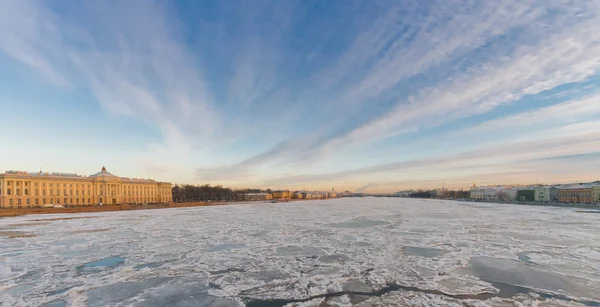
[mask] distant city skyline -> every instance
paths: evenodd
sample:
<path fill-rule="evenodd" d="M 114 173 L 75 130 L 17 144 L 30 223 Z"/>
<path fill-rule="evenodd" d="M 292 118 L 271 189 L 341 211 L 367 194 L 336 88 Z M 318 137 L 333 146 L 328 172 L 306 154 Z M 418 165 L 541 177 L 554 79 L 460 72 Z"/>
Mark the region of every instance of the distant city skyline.
<path fill-rule="evenodd" d="M 517 0 L 497 1 L 212 1 L 188 2 L 141 1 L 59 2 L 7 0 L 0 12 L 0 138 L 2 142 L 0 171 L 13 170 L 93 174 L 101 164 L 118 176 L 148 178 L 175 183 L 220 185 L 236 188 L 265 188 L 299 190 L 346 190 L 379 193 L 415 188 L 467 188 L 472 185 L 583 182 L 600 180 L 600 24 L 600 7 L 594 0 L 564 1 Z"/>

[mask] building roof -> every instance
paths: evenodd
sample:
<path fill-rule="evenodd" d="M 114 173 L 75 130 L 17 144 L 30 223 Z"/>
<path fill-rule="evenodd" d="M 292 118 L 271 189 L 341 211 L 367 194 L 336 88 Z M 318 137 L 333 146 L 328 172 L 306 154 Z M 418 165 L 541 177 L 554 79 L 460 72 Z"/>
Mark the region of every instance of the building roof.
<path fill-rule="evenodd" d="M 15 171 L 13 170 L 7 171 L 3 174 L 0 173 L 0 177 L 10 176 L 29 177 L 44 177 L 50 179 L 67 179 L 71 180 L 74 179 L 78 180 L 95 179 L 112 178 L 119 179 L 123 181 L 142 183 L 155 182 L 159 184 L 171 184 L 167 182 L 158 182 L 152 179 L 118 177 L 107 171 L 105 167 L 102 167 L 101 171 L 97 173 L 88 176 L 84 176 L 73 173 L 57 173 L 37 172 Z"/>
<path fill-rule="evenodd" d="M 105 167 L 103 166 L 100 172 L 91 175 L 88 177 L 112 177 L 116 178 L 118 177 L 108 172 L 107 171 Z"/>
<path fill-rule="evenodd" d="M 600 185 L 595 185 L 589 184 L 587 185 L 579 185 L 563 187 L 561 189 L 565 190 L 576 189 L 587 189 L 596 187 L 600 187 Z"/>

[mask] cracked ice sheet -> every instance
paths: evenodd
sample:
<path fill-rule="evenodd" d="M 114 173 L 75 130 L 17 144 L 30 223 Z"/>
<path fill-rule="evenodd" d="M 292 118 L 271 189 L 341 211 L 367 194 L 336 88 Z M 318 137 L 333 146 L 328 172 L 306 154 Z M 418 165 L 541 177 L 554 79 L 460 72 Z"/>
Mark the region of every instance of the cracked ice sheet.
<path fill-rule="evenodd" d="M 155 306 L 166 304 L 184 306 L 193 302 L 205 306 L 228 306 L 243 305 L 242 298 L 306 298 L 344 290 L 344 284 L 351 280 L 362 280 L 375 291 L 390 283 L 453 294 L 472 294 L 497 291 L 490 282 L 514 283 L 518 286 L 533 288 L 555 284 L 521 277 L 517 272 L 525 268 L 542 278 L 559 279 L 564 289 L 539 289 L 583 300 L 600 300 L 596 289 L 600 289 L 600 245 L 600 214 L 579 213 L 574 210 L 549 207 L 464 203 L 448 201 L 387 198 L 352 198 L 326 201 L 309 201 L 280 204 L 267 203 L 155 210 L 0 218 L 0 231 L 19 231 L 37 236 L 22 238 L 0 237 L 0 301 L 8 306 L 36 306 L 61 300 L 72 306 L 91 305 L 95 306 L 126 305 Z M 366 303 L 373 304 L 456 305 L 461 301 L 450 297 L 410 291 L 394 291 L 379 297 L 371 297 Z M 511 298 L 495 298 L 482 301 L 466 300 L 474 306 L 527 305 L 536 299 L 530 295 L 516 294 Z M 328 300 L 331 305 L 349 305 L 348 300 L 342 296 Z M 512 268 L 516 273 L 495 274 L 503 265 Z M 325 299 L 317 299 L 303 304 L 316 305 Z M 94 217 L 81 219 L 59 219 L 73 217 Z M 558 305 L 576 304 L 560 301 Z M 477 266 L 471 268 L 473 258 Z M 94 268 L 85 267 L 93 262 Z"/>

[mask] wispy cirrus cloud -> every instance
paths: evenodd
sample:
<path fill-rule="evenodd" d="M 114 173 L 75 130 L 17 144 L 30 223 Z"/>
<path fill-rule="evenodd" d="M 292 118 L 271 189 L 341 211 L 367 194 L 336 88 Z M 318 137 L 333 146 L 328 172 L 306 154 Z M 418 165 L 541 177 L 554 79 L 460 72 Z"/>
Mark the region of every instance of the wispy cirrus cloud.
<path fill-rule="evenodd" d="M 302 147 L 286 150 L 267 151 L 259 155 L 265 163 L 280 159 L 297 160 L 299 165 L 324 159 L 332 159 L 333 153 L 349 144 L 358 144 L 400 134 L 410 134 L 421 129 L 487 113 L 499 107 L 562 85 L 581 81 L 598 73 L 600 51 L 595 28 L 600 25 L 599 12 L 592 2 L 583 1 L 576 8 L 566 1 L 556 1 L 545 5 L 536 1 L 523 2 L 475 3 L 458 12 L 444 7 L 429 9 L 404 23 L 397 17 L 404 11 L 424 11 L 420 4 L 389 8 L 373 25 L 358 32 L 353 44 L 331 65 L 315 77 L 327 87 L 341 86 L 339 95 L 329 101 L 340 106 L 351 100 L 362 105 L 376 99 L 391 99 L 397 101 L 390 111 L 365 120 L 322 139 L 309 136 Z M 435 83 L 420 86 L 407 97 L 394 92 L 399 86 L 403 91 L 407 89 L 403 82 L 420 84 L 413 77 L 425 74 L 434 74 L 427 77 Z M 261 163 L 253 163 L 249 168 L 261 168 Z M 459 68 L 447 66 L 455 61 Z M 466 60 L 465 56 L 472 56 L 477 60 Z M 553 16 L 549 11 L 560 12 Z M 361 74 L 353 75 L 358 70 Z"/>
<path fill-rule="evenodd" d="M 43 2 L 8 1 L 5 5 L 3 11 L 7 18 L 1 18 L 3 23 L 0 41 L 4 51 L 54 83 L 62 84 L 81 85 L 89 88 L 101 104 L 111 113 L 144 120 L 158 128 L 166 138 L 178 138 L 185 132 L 181 127 L 206 130 L 213 126 L 216 115 L 212 109 L 211 102 L 194 59 L 176 38 L 176 30 L 166 18 L 161 6 L 156 3 L 141 1 L 132 1 L 125 4 L 114 2 L 115 7 L 108 11 L 100 3 L 89 3 L 82 6 L 78 17 L 62 19 Z"/>
<path fill-rule="evenodd" d="M 414 98 L 408 103 L 400 103 L 390 112 L 352 131 L 348 136 L 352 140 L 366 140 L 411 126 L 420 127 L 439 124 L 446 121 L 454 120 L 487 112 L 499 106 L 516 101 L 527 95 L 533 95 L 560 85 L 581 81 L 588 77 L 596 74 L 600 68 L 600 45 L 598 44 L 600 37 L 594 29 L 600 25 L 600 16 L 596 15 L 583 22 L 569 27 L 555 34 L 551 34 L 549 39 L 542 41 L 536 49 L 529 46 L 519 47 L 507 58 L 487 63 L 476 71 L 457 75 L 449 82 L 444 82 Z M 431 118 L 425 124 L 421 118 Z"/>
<path fill-rule="evenodd" d="M 593 0 L 513 1 L 356 1 L 316 6 L 314 2 L 264 1 L 190 4 L 147 1 L 81 3 L 71 6 L 41 2 L 8 1 L 0 14 L 0 51 L 63 91 L 86 89 L 110 116 L 140 123 L 161 135 L 160 143 L 141 144 L 140 167 L 150 171 L 170 169 L 187 174 L 182 179 L 248 185 L 334 180 L 385 173 L 410 162 L 423 161 L 422 173 L 432 173 L 439 160 L 413 160 L 410 147 L 416 148 L 423 156 L 456 159 L 461 147 L 443 139 L 445 135 L 499 133 L 504 129 L 526 129 L 521 138 L 542 134 L 541 129 L 553 129 L 567 138 L 594 128 L 599 112 L 595 97 L 574 100 L 573 96 L 594 93 L 596 85 L 583 84 L 600 71 L 600 9 Z M 478 150 L 494 142 L 476 137 L 464 150 Z M 543 103 L 532 98 L 550 91 L 559 92 Z M 511 146 L 511 139 L 499 136 L 496 146 Z M 361 182 L 375 182 L 385 187 L 386 181 L 368 177 Z M 398 153 L 394 160 L 376 149 Z M 509 165 L 520 165 L 519 159 L 507 158 Z"/>

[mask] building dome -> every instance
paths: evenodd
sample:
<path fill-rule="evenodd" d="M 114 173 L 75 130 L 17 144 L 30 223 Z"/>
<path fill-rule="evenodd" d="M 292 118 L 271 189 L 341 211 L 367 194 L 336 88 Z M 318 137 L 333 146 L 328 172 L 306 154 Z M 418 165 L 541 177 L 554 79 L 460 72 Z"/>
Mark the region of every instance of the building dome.
<path fill-rule="evenodd" d="M 100 172 L 94 174 L 89 176 L 90 177 L 118 177 L 108 172 L 107 171 L 105 167 L 103 166 Z"/>

